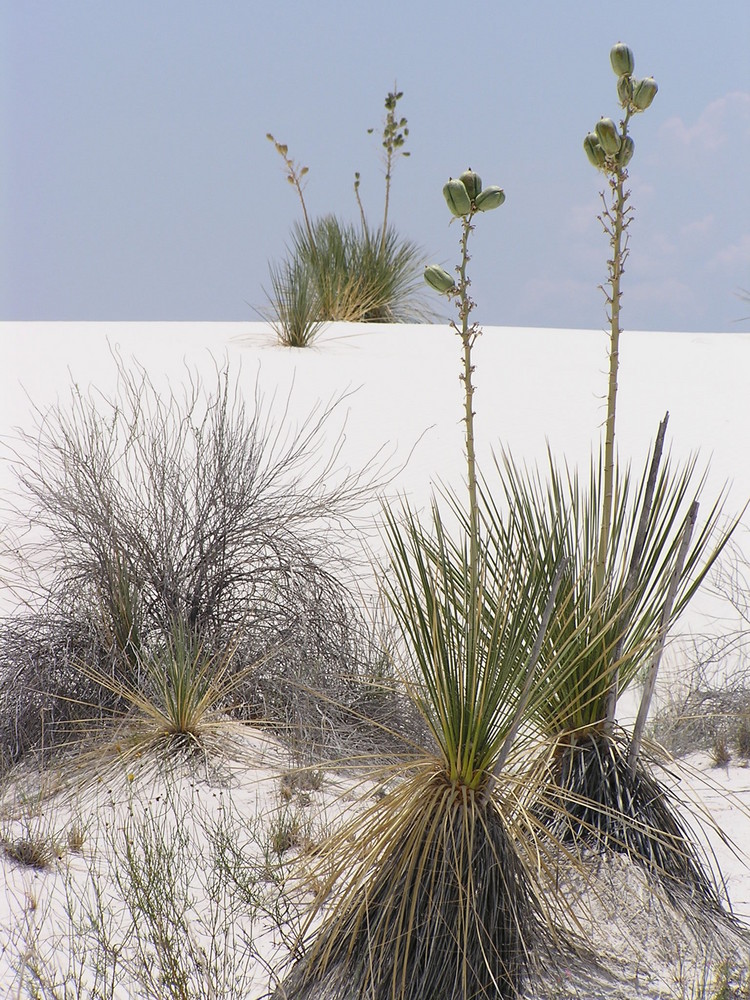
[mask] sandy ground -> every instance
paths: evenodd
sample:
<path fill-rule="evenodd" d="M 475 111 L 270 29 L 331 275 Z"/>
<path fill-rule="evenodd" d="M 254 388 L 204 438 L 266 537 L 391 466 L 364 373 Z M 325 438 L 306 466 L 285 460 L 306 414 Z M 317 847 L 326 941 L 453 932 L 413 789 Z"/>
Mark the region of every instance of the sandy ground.
<path fill-rule="evenodd" d="M 0 324 L 3 366 L 0 400 L 0 490 L 14 504 L 13 461 L 21 443 L 17 428 L 30 433 L 48 405 L 68 398 L 72 383 L 86 393 L 112 393 L 116 380 L 115 356 L 142 365 L 158 387 L 179 393 L 189 373 L 199 372 L 209 385 L 225 365 L 248 400 L 259 397 L 271 416 L 298 434 L 322 403 L 339 400 L 327 424 L 331 443 L 338 441 L 340 467 L 358 469 L 372 459 L 388 479 L 387 494 L 405 494 L 418 506 L 425 503 L 436 480 L 460 487 L 463 463 L 458 341 L 447 327 L 359 327 L 333 323 L 310 351 L 280 349 L 265 324 Z M 171 844 L 185 833 L 193 848 L 187 878 L 190 912 L 207 914 L 201 887 L 202 859 L 221 841 L 221 829 L 241 830 L 244 855 L 267 867 L 269 839 L 292 808 L 312 841 L 358 797 L 329 774 L 321 788 L 284 798 L 282 774 L 291 765 L 280 745 L 242 736 L 235 756 L 214 773 L 156 776 L 141 762 L 114 762 L 112 770 L 61 789 L 38 789 L 32 776 L 5 793 L 1 828 L 4 840 L 47 839 L 54 854 L 46 870 L 36 871 L 3 857 L 0 880 L 0 988 L 9 996 L 26 996 L 19 967 L 57 970 L 59 997 L 88 996 L 95 943 L 108 935 L 112 955 L 137 953 L 139 939 L 127 923 L 134 894 L 122 846 L 135 836 L 134 818 L 152 817 L 153 837 L 172 827 Z M 750 358 L 750 334 L 633 333 L 623 339 L 617 433 L 621 457 L 642 463 L 661 416 L 669 409 L 672 453 L 679 458 L 697 449 L 710 468 L 705 492 L 711 499 L 730 481 L 728 514 L 738 514 L 750 496 L 750 466 L 745 460 L 750 398 L 746 390 Z M 476 406 L 480 462 L 489 470 L 492 451 L 506 446 L 518 460 L 542 461 L 548 445 L 572 463 L 587 463 L 604 415 L 606 337 L 600 332 L 487 328 L 477 346 Z M 716 828 L 709 834 L 736 916 L 750 923 L 750 769 L 735 760 L 721 769 L 711 768 L 708 758 L 694 755 L 679 773 L 680 789 L 697 799 Z M 262 997 L 287 955 L 312 885 L 287 879 L 271 865 L 253 897 L 225 899 L 235 935 L 244 935 L 247 964 L 242 982 L 225 985 L 225 996 Z M 646 918 L 638 905 L 616 934 L 611 918 L 609 943 L 616 957 L 629 934 L 647 953 L 641 966 L 623 963 L 622 995 L 692 997 L 701 976 L 676 926 L 666 935 L 664 914 Z M 722 633 L 737 626 L 725 604 L 706 596 L 686 620 L 684 645 L 673 644 L 668 663 L 670 682 L 679 683 L 693 634 Z M 15 585 L 7 563 L 1 562 L 4 613 L 15 608 Z M 136 996 L 137 963 L 126 969 L 119 997 Z M 224 934 L 224 948 L 233 955 L 240 939 Z"/>

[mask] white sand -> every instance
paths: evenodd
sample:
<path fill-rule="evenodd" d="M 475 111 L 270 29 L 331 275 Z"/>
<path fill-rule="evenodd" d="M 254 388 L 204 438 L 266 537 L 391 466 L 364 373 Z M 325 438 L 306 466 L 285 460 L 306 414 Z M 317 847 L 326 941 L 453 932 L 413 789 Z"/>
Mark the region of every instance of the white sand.
<path fill-rule="evenodd" d="M 302 427 L 317 404 L 345 396 L 329 422 L 331 443 L 344 433 L 340 462 L 357 470 L 375 455 L 394 473 L 387 491 L 407 494 L 418 506 L 425 503 L 437 479 L 460 487 L 463 467 L 458 338 L 446 327 L 360 326 L 332 324 L 309 351 L 278 348 L 265 324 L 0 323 L 3 365 L 0 428 L 6 461 L 0 465 L 0 487 L 11 496 L 14 428 L 33 429 L 33 412 L 67 397 L 72 380 L 84 391 L 112 392 L 116 376 L 112 350 L 143 365 L 156 384 L 179 392 L 187 371 L 199 371 L 210 385 L 216 369 L 228 365 L 249 402 L 258 391 L 276 416 L 288 405 L 291 424 Z M 663 413 L 668 409 L 673 454 L 681 457 L 697 449 L 710 467 L 706 495 L 709 500 L 731 479 L 728 514 L 739 512 L 750 495 L 747 435 L 750 424 L 750 334 L 626 333 L 622 344 L 618 425 L 620 455 L 641 465 Z M 117 914 L 117 888 L 111 880 L 112 830 L 127 824 L 127 810 L 154 810 L 164 823 L 164 788 L 139 766 L 121 766 L 108 789 L 76 791 L 46 801 L 31 793 L 4 818 L 4 836 L 19 837 L 29 828 L 53 836 L 63 855 L 45 872 L 34 872 L 2 860 L 0 891 L 0 983 L 15 991 L 19 985 L 12 966 L 31 948 L 70 973 L 71 938 L 64 911 L 91 890 L 91 864 L 112 896 L 106 912 Z M 507 447 L 518 460 L 543 461 L 547 445 L 573 463 L 585 463 L 599 438 L 604 406 L 607 337 L 601 332 L 487 328 L 477 346 L 476 405 L 480 462 L 489 471 L 492 449 Z M 281 749 L 254 746 L 225 775 L 167 783 L 168 797 L 181 802 L 193 835 L 215 823 L 217 800 L 247 830 L 247 856 L 260 857 L 268 843 L 270 821 L 284 806 L 278 777 L 288 764 Z M 750 922 L 750 868 L 742 849 L 750 850 L 750 770 L 734 762 L 719 772 L 698 756 L 682 784 L 697 793 L 714 823 L 741 849 L 733 853 L 715 833 L 711 838 L 736 914 Z M 288 921 L 293 928 L 309 885 L 279 885 L 272 880 L 254 919 L 242 926 L 254 943 L 243 996 L 261 997 L 287 948 L 277 921 L 263 912 L 270 900 L 291 899 Z M 623 995 L 688 996 L 699 973 L 683 954 L 663 954 L 656 974 L 635 972 Z M 340 793 L 329 780 L 324 788 L 296 807 L 311 828 L 340 811 Z M 725 605 L 703 597 L 687 620 L 685 628 L 698 634 L 725 631 Z M 675 683 L 686 670 L 688 644 L 673 646 L 668 668 Z M 74 826 L 84 825 L 83 854 L 71 854 L 65 845 Z M 14 580 L 6 574 L 2 608 L 12 610 Z M 613 931 L 611 940 L 615 953 L 624 940 Z M 118 996 L 140 995 L 123 986 Z M 112 927 L 114 938 L 128 929 Z"/>

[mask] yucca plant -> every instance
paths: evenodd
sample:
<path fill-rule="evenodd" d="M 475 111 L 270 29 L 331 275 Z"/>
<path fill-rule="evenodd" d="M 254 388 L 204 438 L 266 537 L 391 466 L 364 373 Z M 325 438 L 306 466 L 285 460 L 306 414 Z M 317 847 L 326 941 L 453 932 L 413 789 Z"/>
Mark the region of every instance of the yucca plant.
<path fill-rule="evenodd" d="M 271 293 L 268 297 L 272 305 L 272 313 L 270 321 L 279 342 L 282 346 L 302 348 L 310 346 L 324 324 L 320 317 L 321 312 L 317 293 L 312 281 L 310 271 L 305 262 L 293 256 L 280 264 L 270 266 Z"/>
<path fill-rule="evenodd" d="M 642 724 L 630 735 L 610 719 L 612 676 L 617 673 L 618 694 L 647 673 L 653 681 L 667 632 L 680 615 L 728 539 L 718 529 L 722 506 L 718 500 L 695 538 L 691 534 L 697 513 L 695 459 L 676 469 L 669 461 L 659 468 L 659 440 L 642 477 L 618 468 L 613 485 L 612 519 L 601 584 L 593 573 L 599 553 L 601 509 L 604 498 L 604 457 L 591 465 L 588 478 L 582 481 L 577 472 L 558 466 L 551 454 L 545 474 L 519 466 L 506 454 L 500 472 L 503 504 L 485 488 L 481 492 L 481 509 L 488 536 L 508 553 L 525 549 L 531 559 L 542 538 L 548 540 L 566 561 L 552 619 L 539 656 L 532 717 L 545 741 L 549 781 L 541 811 L 555 840 L 627 854 L 654 875 L 674 898 L 697 897 L 714 910 L 720 906 L 719 887 L 670 794 L 652 773 L 642 751 Z"/>
<path fill-rule="evenodd" d="M 374 322 L 414 322 L 425 318 L 429 313 L 420 296 L 423 262 L 422 252 L 416 244 L 401 238 L 391 226 L 384 232 L 341 222 L 336 216 L 328 215 L 312 222 L 309 228 L 303 225 L 295 225 L 286 268 L 291 269 L 299 268 L 299 278 L 307 283 L 315 304 L 315 318 L 321 321 Z"/>
<path fill-rule="evenodd" d="M 393 171 L 396 159 L 410 155 L 404 147 L 409 133 L 406 118 L 397 114 L 397 104 L 404 94 L 395 87 L 385 100 L 386 116 L 382 132 L 382 146 L 385 152 L 385 192 L 382 224 L 374 229 L 369 225 L 360 196 L 361 176 L 355 172 L 354 192 L 362 223 L 359 227 L 343 221 L 331 214 L 315 219 L 308 211 L 304 191 L 308 168 L 291 159 L 287 145 L 279 142 L 268 132 L 267 137 L 284 161 L 287 180 L 294 188 L 301 204 L 303 220 L 294 227 L 286 258 L 281 265 L 271 267 L 271 318 L 281 342 L 288 346 L 309 346 L 322 324 L 328 321 L 365 322 L 417 322 L 433 319 L 434 314 L 422 297 L 423 252 L 415 243 L 400 236 L 389 222 L 390 197 Z M 295 328 L 302 331 L 301 337 L 295 334 Z"/>
<path fill-rule="evenodd" d="M 323 923 L 305 957 L 276 994 L 280 997 L 366 997 L 381 1000 L 414 1000 L 436 996 L 450 1000 L 518 996 L 535 949 L 547 939 L 550 929 L 540 883 L 540 861 L 521 832 L 528 820 L 528 782 L 518 782 L 511 762 L 530 735 L 524 724 L 536 696 L 532 681 L 561 573 L 549 571 L 554 555 L 545 539 L 537 554 L 538 564 L 531 573 L 525 549 L 514 565 L 503 549 L 484 546 L 478 515 L 471 350 L 480 330 L 471 320 L 473 304 L 468 293 L 468 242 L 476 212 L 501 205 L 505 194 L 491 187 L 482 200 L 480 178 L 469 170 L 443 189 L 451 212 L 461 223 L 461 260 L 455 280 L 439 267 L 427 268 L 427 283 L 456 299 L 459 320 L 452 326 L 462 341 L 466 456 L 469 501 L 465 529 L 451 538 L 437 501 L 425 526 L 408 506 L 399 514 L 385 510 L 385 529 L 389 557 L 383 572 L 384 591 L 399 630 L 403 670 L 410 697 L 422 715 L 430 737 L 400 768 L 393 789 L 339 832 L 325 858 L 321 897 L 311 920 L 327 900 Z"/>
<path fill-rule="evenodd" d="M 641 753 L 645 721 L 667 633 L 725 544 L 730 532 L 718 532 L 722 498 L 714 504 L 698 536 L 691 541 L 698 511 L 694 458 L 679 468 L 662 459 L 667 419 L 663 421 L 644 473 L 636 479 L 616 462 L 615 424 L 620 335 L 621 283 L 631 216 L 625 184 L 634 146 L 628 131 L 631 116 L 649 106 L 657 90 L 654 80 L 635 80 L 633 52 L 619 42 L 609 54 L 624 115 L 619 127 L 610 119 L 602 119 L 583 144 L 590 161 L 608 175 L 613 198 L 601 218 L 610 239 L 609 282 L 605 291 L 610 319 L 609 376 L 604 446 L 586 481 L 550 457 L 547 478 L 516 465 L 507 455 L 499 468 L 507 514 L 486 487 L 482 492 L 482 515 L 487 537 L 510 553 L 524 536 L 523 547 L 533 554 L 542 539 L 553 539 L 566 567 L 539 660 L 538 688 L 545 694 L 537 703 L 533 718 L 548 742 L 549 785 L 541 811 L 553 836 L 578 845 L 625 853 L 659 879 L 673 899 L 689 897 L 714 913 L 722 908 L 718 887 L 664 786 L 652 775 Z M 637 675 L 648 677 L 636 729 L 631 737 L 616 725 L 616 700 Z"/>
<path fill-rule="evenodd" d="M 551 608 L 548 552 L 539 551 L 540 570 L 528 575 L 526 559 L 516 566 L 490 569 L 483 558 L 475 574 L 469 543 L 447 537 L 439 508 L 434 506 L 429 526 L 422 526 L 414 513 L 386 514 L 386 535 L 391 554 L 383 583 L 403 640 L 404 673 L 410 696 L 421 712 L 431 739 L 389 776 L 394 789 L 339 830 L 323 858 L 319 907 L 325 902 L 324 921 L 306 957 L 277 993 L 278 997 L 369 997 L 388 1000 L 437 996 L 458 1000 L 517 996 L 536 951 L 549 945 L 552 933 L 538 858 L 529 847 L 531 788 L 517 777 L 518 758 L 529 753 L 529 731 L 521 726 L 537 696 L 529 685 Z M 503 592 L 494 591 L 490 618 L 485 589 L 503 579 Z M 547 614 L 537 614 L 546 596 Z"/>
<path fill-rule="evenodd" d="M 198 636 L 189 630 L 181 620 L 175 619 L 169 634 L 152 649 L 143 649 L 136 655 L 129 676 L 119 677 L 105 674 L 90 664 L 80 663 L 79 668 L 85 676 L 116 696 L 120 711 L 112 716 L 110 739 L 125 753 L 141 753 L 148 748 L 172 751 L 205 751 L 231 732 L 232 724 L 228 715 L 237 692 L 244 685 L 255 664 L 238 670 L 233 663 L 234 649 L 230 646 L 214 654 L 205 648 Z"/>

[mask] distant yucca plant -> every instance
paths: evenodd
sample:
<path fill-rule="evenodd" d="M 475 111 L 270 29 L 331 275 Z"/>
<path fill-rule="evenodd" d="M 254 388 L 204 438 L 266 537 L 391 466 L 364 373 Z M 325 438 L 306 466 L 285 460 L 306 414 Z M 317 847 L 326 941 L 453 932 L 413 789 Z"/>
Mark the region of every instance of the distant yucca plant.
<path fill-rule="evenodd" d="M 310 288 L 315 311 L 315 318 L 320 321 L 375 322 L 417 322 L 429 314 L 421 299 L 423 257 L 420 249 L 410 241 L 401 239 L 390 226 L 385 234 L 343 223 L 334 216 L 330 215 L 313 221 L 309 230 L 301 224 L 295 227 L 287 266 Z"/>
<path fill-rule="evenodd" d="M 394 87 L 385 100 L 386 117 L 382 133 L 382 145 L 385 151 L 385 193 L 382 225 L 373 229 L 368 223 L 360 197 L 361 175 L 356 172 L 354 189 L 361 222 L 359 227 L 342 221 L 333 214 L 313 219 L 308 211 L 303 190 L 308 170 L 291 159 L 287 145 L 279 142 L 268 132 L 267 137 L 284 161 L 288 181 L 296 190 L 302 208 L 303 222 L 295 226 L 285 261 L 279 266 L 271 265 L 271 319 L 281 343 L 287 346 L 309 346 L 322 324 L 328 321 L 363 322 L 417 322 L 431 319 L 435 316 L 422 297 L 423 252 L 415 243 L 399 236 L 389 222 L 390 193 L 394 164 L 397 158 L 410 156 L 404 148 L 409 132 L 405 118 L 396 115 L 397 104 L 404 94 Z"/>
<path fill-rule="evenodd" d="M 271 293 L 269 297 L 272 307 L 271 323 L 280 344 L 284 346 L 301 348 L 310 346 L 324 324 L 320 318 L 321 312 L 320 305 L 310 272 L 305 262 L 293 256 L 280 264 L 270 266 Z"/>

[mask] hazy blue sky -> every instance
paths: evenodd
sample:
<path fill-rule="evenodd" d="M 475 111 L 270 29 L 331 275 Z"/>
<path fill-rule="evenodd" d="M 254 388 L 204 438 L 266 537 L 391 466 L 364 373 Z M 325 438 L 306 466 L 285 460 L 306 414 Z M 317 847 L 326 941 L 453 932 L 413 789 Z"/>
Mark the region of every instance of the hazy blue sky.
<path fill-rule="evenodd" d="M 500 325 L 598 327 L 604 324 L 600 282 L 604 280 L 607 242 L 596 219 L 602 178 L 587 162 L 580 142 L 599 117 L 619 112 L 608 49 L 619 38 L 635 49 L 637 75 L 654 75 L 661 89 L 651 109 L 635 121 L 631 186 L 636 214 L 625 281 L 624 326 L 638 329 L 747 331 L 750 307 L 735 294 L 750 285 L 750 1 L 660 0 L 457 3 L 440 0 L 379 0 L 369 3 L 232 0 L 0 0 L 0 77 L 2 84 L 0 319 L 254 320 L 263 308 L 269 260 L 280 257 L 300 209 L 266 133 L 271 130 L 310 171 L 306 194 L 311 213 L 358 218 L 351 188 L 355 169 L 361 171 L 363 201 L 373 221 L 380 216 L 383 178 L 379 142 L 366 129 L 382 122 L 384 97 L 396 79 L 405 96 L 400 106 L 409 121 L 411 157 L 397 164 L 391 218 L 402 233 L 424 246 L 431 259 L 452 267 L 457 255 L 457 226 L 449 227 L 441 185 L 469 165 L 508 194 L 505 207 L 482 219 L 474 239 L 474 290 L 480 321 Z"/>

